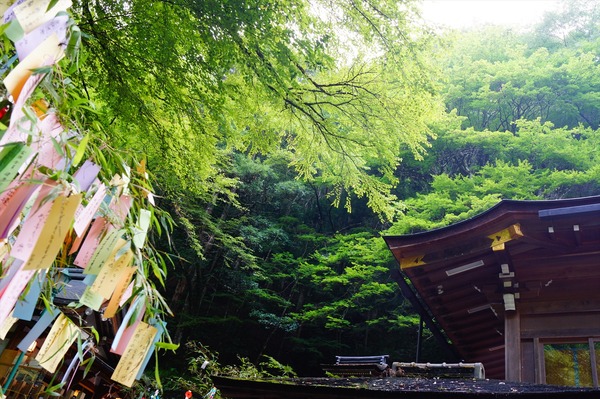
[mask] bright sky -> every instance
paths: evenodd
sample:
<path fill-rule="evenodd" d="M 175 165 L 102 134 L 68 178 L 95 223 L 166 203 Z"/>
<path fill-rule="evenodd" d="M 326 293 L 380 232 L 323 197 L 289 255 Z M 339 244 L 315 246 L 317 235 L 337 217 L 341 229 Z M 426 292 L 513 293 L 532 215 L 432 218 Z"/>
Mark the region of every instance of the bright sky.
<path fill-rule="evenodd" d="M 552 0 L 423 0 L 423 14 L 426 20 L 430 22 L 455 28 L 461 28 L 486 24 L 507 25 L 515 27 L 529 26 L 540 21 L 545 12 L 558 9 L 560 1 Z"/>

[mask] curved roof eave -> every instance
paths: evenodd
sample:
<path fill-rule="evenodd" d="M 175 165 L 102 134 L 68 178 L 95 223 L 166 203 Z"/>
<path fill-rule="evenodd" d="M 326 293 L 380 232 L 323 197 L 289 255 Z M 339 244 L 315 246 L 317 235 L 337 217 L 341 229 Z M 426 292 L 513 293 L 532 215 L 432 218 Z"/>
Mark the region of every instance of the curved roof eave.
<path fill-rule="evenodd" d="M 599 209 L 593 209 L 593 211 L 600 211 L 600 196 L 595 196 L 550 200 L 517 200 L 503 199 L 495 205 L 487 210 L 470 218 L 442 227 L 430 230 L 414 233 L 402 235 L 383 235 L 384 240 L 390 245 L 390 240 L 398 244 L 407 245 L 438 239 L 471 230 L 474 226 L 502 220 L 505 215 L 516 212 L 533 213 L 538 213 L 539 211 L 558 208 L 575 207 L 593 204 L 599 204 Z"/>

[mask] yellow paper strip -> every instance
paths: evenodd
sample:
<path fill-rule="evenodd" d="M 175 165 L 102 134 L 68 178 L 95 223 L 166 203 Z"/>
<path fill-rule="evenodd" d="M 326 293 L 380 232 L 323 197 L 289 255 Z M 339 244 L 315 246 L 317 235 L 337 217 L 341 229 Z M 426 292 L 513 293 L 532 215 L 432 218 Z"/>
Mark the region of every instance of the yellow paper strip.
<path fill-rule="evenodd" d="M 12 327 L 16 322 L 19 319 L 10 315 L 9 314 L 0 327 L 0 339 L 4 340 Z"/>
<path fill-rule="evenodd" d="M 117 252 L 126 241 L 121 238 L 123 234 L 123 230 L 111 230 L 102 240 L 96 249 L 84 271 L 85 274 L 90 274 L 97 275 L 109 256 L 114 253 L 116 247 Z"/>
<path fill-rule="evenodd" d="M 121 300 L 127 290 L 132 277 L 136 270 L 136 267 L 128 267 L 125 271 L 121 276 L 117 284 L 113 294 L 103 314 L 103 318 L 111 318 L 115 316 L 116 312 L 121 304 Z"/>
<path fill-rule="evenodd" d="M 90 287 L 87 287 L 79 300 L 80 303 L 98 312 L 104 301 L 103 297 L 90 289 Z"/>
<path fill-rule="evenodd" d="M 15 7 L 14 10 L 15 16 L 26 34 L 30 32 L 39 26 L 51 20 L 59 11 L 64 11 L 72 5 L 71 0 L 60 0 L 46 13 L 51 0 L 31 0 L 22 3 Z"/>
<path fill-rule="evenodd" d="M 45 40 L 30 54 L 13 69 L 4 80 L 7 91 L 11 94 L 16 101 L 25 83 L 31 74 L 31 70 L 38 68 L 46 64 L 51 64 L 59 60 L 64 54 L 57 35 L 54 34 Z"/>
<path fill-rule="evenodd" d="M 10 245 L 5 241 L 7 240 L 4 239 L 0 240 L 0 262 L 2 262 L 7 254 L 8 254 L 10 250 Z"/>
<path fill-rule="evenodd" d="M 55 199 L 39 238 L 29 258 L 24 266 L 24 270 L 36 270 L 48 268 L 56 258 L 60 249 L 64 242 L 66 236 L 73 221 L 76 210 L 81 202 L 82 196 L 80 193 L 69 197 L 60 196 Z"/>
<path fill-rule="evenodd" d="M 41 366 L 49 372 L 54 373 L 57 367 L 64 357 L 70 347 L 78 336 L 79 330 L 62 312 L 57 318 L 53 325 L 36 357 Z"/>
<path fill-rule="evenodd" d="M 0 3 L 0 15 L 3 15 L 6 11 L 11 6 L 12 2 L 13 1 L 7 0 L 1 0 Z"/>
<path fill-rule="evenodd" d="M 133 252 L 129 250 L 117 259 L 115 259 L 117 250 L 115 250 L 107 260 L 100 270 L 94 282 L 91 287 L 91 290 L 102 296 L 103 298 L 108 299 L 112 296 L 117 284 L 130 265 L 133 259 Z"/>
<path fill-rule="evenodd" d="M 111 379 L 128 387 L 132 386 L 149 350 L 150 350 L 157 332 L 156 328 L 144 322 L 140 322 L 136 330 L 112 375 Z"/>

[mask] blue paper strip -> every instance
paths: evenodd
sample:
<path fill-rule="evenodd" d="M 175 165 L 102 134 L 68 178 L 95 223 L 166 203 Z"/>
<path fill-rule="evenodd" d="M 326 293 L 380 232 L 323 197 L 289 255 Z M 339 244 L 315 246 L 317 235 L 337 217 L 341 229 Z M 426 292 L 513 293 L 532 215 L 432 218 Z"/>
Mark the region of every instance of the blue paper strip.
<path fill-rule="evenodd" d="M 41 293 L 44 282 L 46 277 L 46 273 L 42 271 L 37 274 L 34 278 L 32 278 L 29 290 L 25 297 L 17 301 L 13 312 L 13 316 L 22 320 L 30 321 L 33 316 L 37 302 Z"/>
<path fill-rule="evenodd" d="M 27 352 L 29 347 L 36 339 L 40 337 L 43 332 L 49 327 L 52 322 L 60 312 L 58 309 L 54 308 L 51 310 L 46 309 L 43 313 L 40 318 L 34 326 L 29 332 L 17 346 L 17 348 L 23 352 Z"/>

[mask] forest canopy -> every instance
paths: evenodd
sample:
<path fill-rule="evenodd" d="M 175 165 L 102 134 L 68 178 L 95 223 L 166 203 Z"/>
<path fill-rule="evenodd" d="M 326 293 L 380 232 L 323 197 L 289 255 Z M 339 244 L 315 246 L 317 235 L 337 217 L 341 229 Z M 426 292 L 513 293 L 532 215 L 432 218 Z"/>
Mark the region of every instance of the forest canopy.
<path fill-rule="evenodd" d="M 209 202 L 217 200 L 235 201 L 236 179 L 229 174 L 232 153 L 263 157 L 283 150 L 289 164 L 303 180 L 327 183 L 334 203 L 352 209 L 347 192 L 367 198 L 370 207 L 384 218 L 394 217 L 393 197 L 389 190 L 398 181 L 394 175 L 401 151 L 406 150 L 419 159 L 428 145 L 429 131 L 427 123 L 441 115 L 442 107 L 435 94 L 431 78 L 429 61 L 422 53 L 431 40 L 430 34 L 412 22 L 417 17 L 414 3 L 407 1 L 281 1 L 277 2 L 245 1 L 140 1 L 84 2 L 78 5 L 81 30 L 90 38 L 86 43 L 86 62 L 81 74 L 82 83 L 94 89 L 87 93 L 105 110 L 101 122 L 103 126 L 111 126 L 113 144 L 143 152 L 161 181 L 167 198 L 180 209 L 184 208 L 180 193 L 188 193 Z"/>

